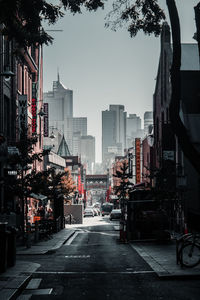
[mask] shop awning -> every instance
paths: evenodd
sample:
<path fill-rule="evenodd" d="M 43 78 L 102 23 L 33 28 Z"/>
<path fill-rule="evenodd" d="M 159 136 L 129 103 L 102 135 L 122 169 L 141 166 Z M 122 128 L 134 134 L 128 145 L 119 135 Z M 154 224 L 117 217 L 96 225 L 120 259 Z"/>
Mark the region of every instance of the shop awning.
<path fill-rule="evenodd" d="M 31 193 L 30 196 L 32 198 L 43 201 L 47 199 L 47 196 L 40 194 Z"/>

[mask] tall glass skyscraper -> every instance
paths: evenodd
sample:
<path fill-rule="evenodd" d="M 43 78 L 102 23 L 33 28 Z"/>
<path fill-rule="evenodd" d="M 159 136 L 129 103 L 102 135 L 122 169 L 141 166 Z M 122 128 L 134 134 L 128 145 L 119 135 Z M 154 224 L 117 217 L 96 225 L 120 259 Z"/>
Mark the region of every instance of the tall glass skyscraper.
<path fill-rule="evenodd" d="M 124 148 L 126 148 L 126 113 L 124 110 L 124 106 L 122 105 L 111 105 L 110 104 L 109 109 L 110 110 L 102 111 L 102 162 L 105 162 L 105 160 L 113 155 L 123 155 L 124 153 Z"/>
<path fill-rule="evenodd" d="M 57 81 L 53 81 L 53 90 L 48 92 L 44 93 L 44 103 L 48 103 L 48 109 L 49 127 L 51 132 L 51 128 L 56 128 L 61 132 L 63 133 L 65 137 L 71 153 L 72 151 L 72 146 L 73 124 L 73 120 L 72 122 L 73 114 L 73 92 L 71 89 L 64 87 L 64 85 L 60 82 L 59 73 L 58 76 Z"/>

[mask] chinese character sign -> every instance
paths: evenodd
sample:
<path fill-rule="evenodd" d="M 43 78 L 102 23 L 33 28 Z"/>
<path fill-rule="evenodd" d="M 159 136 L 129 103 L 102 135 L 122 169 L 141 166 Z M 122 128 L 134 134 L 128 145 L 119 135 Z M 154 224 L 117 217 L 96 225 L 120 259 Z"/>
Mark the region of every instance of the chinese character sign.
<path fill-rule="evenodd" d="M 32 84 L 32 101 L 31 105 L 32 119 L 32 135 L 35 135 L 37 132 L 37 84 L 38 83 L 34 82 Z"/>
<path fill-rule="evenodd" d="M 28 113 L 27 112 L 27 95 L 20 95 L 18 96 L 19 106 L 19 111 L 18 109 L 19 117 L 19 132 L 21 133 L 23 129 L 27 128 L 27 121 L 28 123 L 27 117 Z"/>
<path fill-rule="evenodd" d="M 43 108 L 44 106 L 44 114 L 45 112 L 44 121 L 44 137 L 48 137 L 49 135 L 49 126 L 48 122 L 49 124 L 48 117 L 48 103 L 44 103 Z"/>
<path fill-rule="evenodd" d="M 33 135 L 37 133 L 36 128 L 37 130 L 37 105 L 36 98 L 32 98 L 32 133 Z"/>
<path fill-rule="evenodd" d="M 141 176 L 140 172 L 141 174 L 140 161 L 141 152 L 140 143 L 140 138 L 136 138 L 135 141 L 135 157 L 136 173 L 136 184 L 140 183 L 141 181 Z"/>

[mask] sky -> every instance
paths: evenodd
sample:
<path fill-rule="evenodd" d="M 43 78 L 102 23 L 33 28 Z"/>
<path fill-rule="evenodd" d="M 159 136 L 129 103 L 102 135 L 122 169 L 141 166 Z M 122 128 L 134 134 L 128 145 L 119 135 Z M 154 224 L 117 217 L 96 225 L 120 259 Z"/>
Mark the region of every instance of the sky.
<path fill-rule="evenodd" d="M 102 129 L 101 112 L 109 108 L 109 104 L 124 104 L 127 115 L 135 113 L 143 119 L 144 111 L 152 111 L 153 97 L 159 60 L 160 46 L 160 39 L 153 36 L 145 36 L 141 31 L 136 38 L 131 38 L 126 28 L 120 29 L 115 32 L 110 29 L 105 29 L 105 17 L 109 9 L 106 5 L 104 10 L 99 9 L 97 12 L 85 12 L 74 16 L 68 13 L 53 26 L 49 26 L 45 25 L 45 29 L 51 30 L 58 29 L 62 29 L 62 32 L 48 32 L 54 39 L 53 45 L 48 46 L 44 46 L 44 92 L 52 90 L 53 81 L 57 80 L 57 72 L 59 68 L 60 80 L 64 86 L 73 90 L 73 97 L 74 117 L 87 117 L 88 123 L 88 134 L 95 136 L 96 142 L 96 161 L 101 163 L 101 147 Z M 181 28 L 181 34 L 182 42 L 187 43 L 196 43 L 192 37 L 195 31 L 194 6 L 200 1 L 194 0 L 176 0 L 179 13 Z M 163 9 L 167 12 L 165 0 L 160 0 L 159 2 Z"/>

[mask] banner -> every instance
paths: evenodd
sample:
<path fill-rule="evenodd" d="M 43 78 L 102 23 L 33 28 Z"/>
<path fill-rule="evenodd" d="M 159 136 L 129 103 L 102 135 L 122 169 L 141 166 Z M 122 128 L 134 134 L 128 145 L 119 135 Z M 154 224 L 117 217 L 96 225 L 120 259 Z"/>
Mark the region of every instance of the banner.
<path fill-rule="evenodd" d="M 31 105 L 32 119 L 32 135 L 38 134 L 37 133 L 37 84 L 38 83 L 34 82 L 32 84 L 32 101 Z"/>
<path fill-rule="evenodd" d="M 49 135 L 49 121 L 48 117 L 49 118 L 48 112 L 49 106 L 48 108 L 48 103 L 44 103 L 43 105 L 44 111 L 45 114 L 43 119 L 44 121 L 44 137 L 48 137 Z"/>
<path fill-rule="evenodd" d="M 140 159 L 141 154 L 140 141 L 141 143 L 140 138 L 136 138 L 135 141 L 135 158 L 136 174 L 136 184 L 140 183 L 141 181 L 141 174 Z"/>
<path fill-rule="evenodd" d="M 19 104 L 18 109 L 19 117 L 18 115 L 19 125 L 19 133 L 21 133 L 23 129 L 27 129 L 28 121 L 27 103 L 27 95 L 19 95 L 18 98 L 18 102 Z"/>

